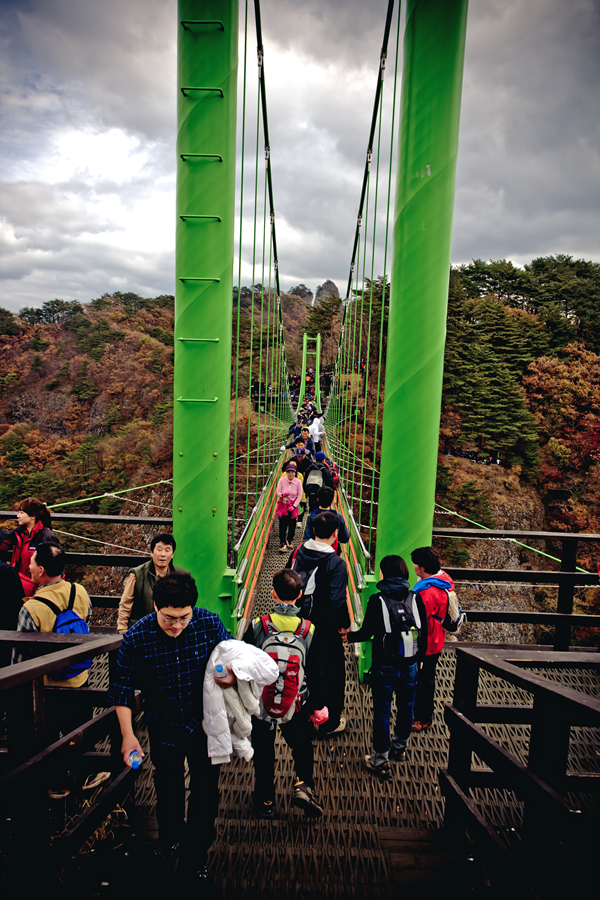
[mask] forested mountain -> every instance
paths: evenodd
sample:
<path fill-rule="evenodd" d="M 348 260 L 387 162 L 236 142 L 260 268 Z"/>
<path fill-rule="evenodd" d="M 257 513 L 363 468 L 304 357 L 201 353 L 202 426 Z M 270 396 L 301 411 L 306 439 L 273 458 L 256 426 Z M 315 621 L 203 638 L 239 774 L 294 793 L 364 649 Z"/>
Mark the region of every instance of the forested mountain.
<path fill-rule="evenodd" d="M 172 470 L 173 296 L 164 296 L 145 300 L 132 293 L 107 294 L 84 305 L 76 301 L 49 300 L 39 308 L 24 308 L 17 319 L 5 310 L 0 311 L 0 508 L 10 508 L 15 501 L 28 495 L 40 496 L 49 504 L 105 492 L 169 476 Z M 102 512 L 119 509 L 119 502 L 107 498 L 94 506 Z"/>
<path fill-rule="evenodd" d="M 505 261 L 477 261 L 451 271 L 440 444 L 441 454 L 472 451 L 500 458 L 505 468 L 538 491 L 545 504 L 548 527 L 576 531 L 599 531 L 598 500 L 600 493 L 600 265 L 561 255 L 536 259 L 522 270 Z M 52 503 L 167 478 L 171 473 L 173 346 L 173 296 L 144 299 L 132 293 L 115 293 L 84 303 L 56 300 L 22 310 L 18 317 L 0 309 L 0 508 L 6 508 L 25 495 L 38 495 Z M 298 347 L 303 330 L 322 332 L 324 355 L 333 354 L 340 317 L 340 300 L 334 296 L 318 298 L 312 309 L 299 294 L 282 295 L 290 370 L 300 365 Z M 268 303 L 268 291 L 257 285 L 240 291 L 240 388 L 247 391 L 250 333 L 254 328 L 254 361 L 260 337 L 260 306 Z M 383 285 L 381 279 L 366 287 L 373 309 L 369 350 L 372 366 L 377 364 Z M 474 512 L 469 490 L 454 498 L 458 508 Z M 442 468 L 440 499 L 453 489 Z M 93 509 L 119 509 L 118 500 L 105 499 Z M 237 291 L 232 315 L 236 339 Z M 383 363 L 387 311 L 384 306 Z M 368 349 L 365 325 L 363 357 Z"/>
<path fill-rule="evenodd" d="M 455 453 L 470 449 L 497 456 L 524 481 L 534 485 L 544 498 L 550 529 L 597 532 L 600 527 L 598 507 L 600 483 L 600 265 L 561 255 L 536 259 L 521 270 L 504 261 L 486 262 L 479 260 L 451 271 L 440 450 Z"/>

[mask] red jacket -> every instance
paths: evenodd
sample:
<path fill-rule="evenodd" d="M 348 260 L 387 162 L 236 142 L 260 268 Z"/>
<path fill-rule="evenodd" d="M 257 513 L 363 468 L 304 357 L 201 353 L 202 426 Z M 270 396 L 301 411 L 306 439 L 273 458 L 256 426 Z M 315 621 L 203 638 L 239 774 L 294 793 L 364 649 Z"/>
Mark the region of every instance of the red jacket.
<path fill-rule="evenodd" d="M 442 650 L 445 642 L 445 632 L 438 618 L 443 620 L 447 612 L 448 599 L 446 591 L 434 586 L 423 589 L 419 592 L 427 612 L 428 620 L 428 636 L 427 655 L 439 654 Z M 448 590 L 454 590 L 454 584 L 450 576 L 442 570 L 436 576 L 448 581 Z"/>
<path fill-rule="evenodd" d="M 51 530 L 43 525 L 41 521 L 37 521 L 30 533 L 25 526 L 21 526 L 9 532 L 1 532 L 0 550 L 12 550 L 11 564 L 17 571 L 21 580 L 25 597 L 31 597 L 35 592 L 36 586 L 30 577 L 29 563 L 38 545 L 42 543 L 59 544 L 58 540 Z"/>

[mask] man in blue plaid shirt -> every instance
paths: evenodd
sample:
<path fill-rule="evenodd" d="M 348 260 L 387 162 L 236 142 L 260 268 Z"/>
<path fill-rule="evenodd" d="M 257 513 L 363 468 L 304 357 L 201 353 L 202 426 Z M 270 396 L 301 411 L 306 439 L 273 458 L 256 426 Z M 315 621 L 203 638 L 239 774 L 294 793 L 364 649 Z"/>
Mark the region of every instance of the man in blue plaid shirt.
<path fill-rule="evenodd" d="M 183 864 L 202 883 L 208 881 L 206 863 L 208 850 L 215 836 L 214 823 L 218 810 L 218 784 L 220 767 L 211 765 L 202 724 L 203 681 L 208 660 L 217 643 L 231 638 L 216 614 L 195 606 L 198 594 L 194 579 L 187 573 L 173 573 L 157 580 L 153 594 L 154 612 L 139 620 L 123 637 L 116 668 L 109 690 L 109 702 L 115 705 L 121 729 L 123 759 L 127 765 L 132 752 L 144 753 L 133 731 L 132 715 L 135 688 L 141 689 L 150 738 L 150 750 L 154 771 L 160 844 L 163 853 L 175 854 L 180 844 Z M 185 807 L 184 762 L 187 756 L 190 775 L 190 792 L 186 827 Z M 223 688 L 235 682 L 235 676 L 230 671 L 227 678 L 217 681 Z"/>

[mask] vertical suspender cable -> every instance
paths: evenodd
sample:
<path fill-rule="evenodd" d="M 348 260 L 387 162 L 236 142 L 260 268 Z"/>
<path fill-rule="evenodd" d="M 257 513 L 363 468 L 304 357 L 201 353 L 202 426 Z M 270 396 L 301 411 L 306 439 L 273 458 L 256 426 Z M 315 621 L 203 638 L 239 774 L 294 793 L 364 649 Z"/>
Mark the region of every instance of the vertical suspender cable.
<path fill-rule="evenodd" d="M 370 347 L 372 316 L 374 276 L 375 254 L 379 185 L 379 174 L 381 143 L 383 89 L 380 95 L 380 106 L 375 184 L 375 193 L 373 217 L 373 226 L 372 249 L 369 303 L 369 311 L 366 340 L 364 379 L 364 402 L 360 483 L 358 523 L 362 525 L 363 483 L 364 469 L 365 447 L 367 424 L 368 400 L 368 386 L 370 370 Z M 373 482 L 373 473 L 371 478 Z"/>
<path fill-rule="evenodd" d="M 257 221 L 258 193 L 258 168 L 261 98 L 260 85 L 262 74 L 262 53 L 258 51 L 258 75 L 259 85 L 257 103 L 256 130 L 255 163 L 254 194 L 253 239 L 252 274 L 250 318 L 250 342 L 248 396 L 248 425 L 246 471 L 246 503 L 245 518 L 248 519 L 248 503 L 250 472 L 251 431 L 252 427 L 252 398 L 253 364 L 254 319 L 255 313 L 254 305 L 255 289 L 256 255 Z"/>
<path fill-rule="evenodd" d="M 242 113 L 241 162 L 240 195 L 239 245 L 237 311 L 235 375 L 234 408 L 233 461 L 232 508 L 231 548 L 235 546 L 235 505 L 237 478 L 237 454 L 239 367 L 240 337 L 241 291 L 242 287 L 241 280 L 243 224 L 244 173 L 245 167 L 245 129 L 246 119 L 247 51 L 248 0 L 245 1 L 243 70 Z"/>
<path fill-rule="evenodd" d="M 372 561 L 374 507 L 375 491 L 374 492 L 375 471 L 377 467 L 377 451 L 382 365 L 387 283 L 387 262 L 392 184 L 393 158 L 397 93 L 397 85 L 400 33 L 400 7 L 398 12 L 395 59 L 390 145 L 387 196 L 383 278 L 382 291 L 379 342 L 377 388 L 376 395 L 376 411 L 373 448 L 373 468 L 370 499 L 370 504 L 368 548 Z"/>

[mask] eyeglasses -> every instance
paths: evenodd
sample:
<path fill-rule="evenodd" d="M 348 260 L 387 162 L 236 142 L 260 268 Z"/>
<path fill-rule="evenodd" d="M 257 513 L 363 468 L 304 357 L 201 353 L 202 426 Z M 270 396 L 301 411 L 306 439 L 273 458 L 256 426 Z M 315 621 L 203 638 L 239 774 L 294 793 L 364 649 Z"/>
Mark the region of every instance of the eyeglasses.
<path fill-rule="evenodd" d="M 166 625 L 177 625 L 186 626 L 193 619 L 193 615 L 182 617 L 176 617 L 165 615 L 160 609 L 160 613 Z"/>

